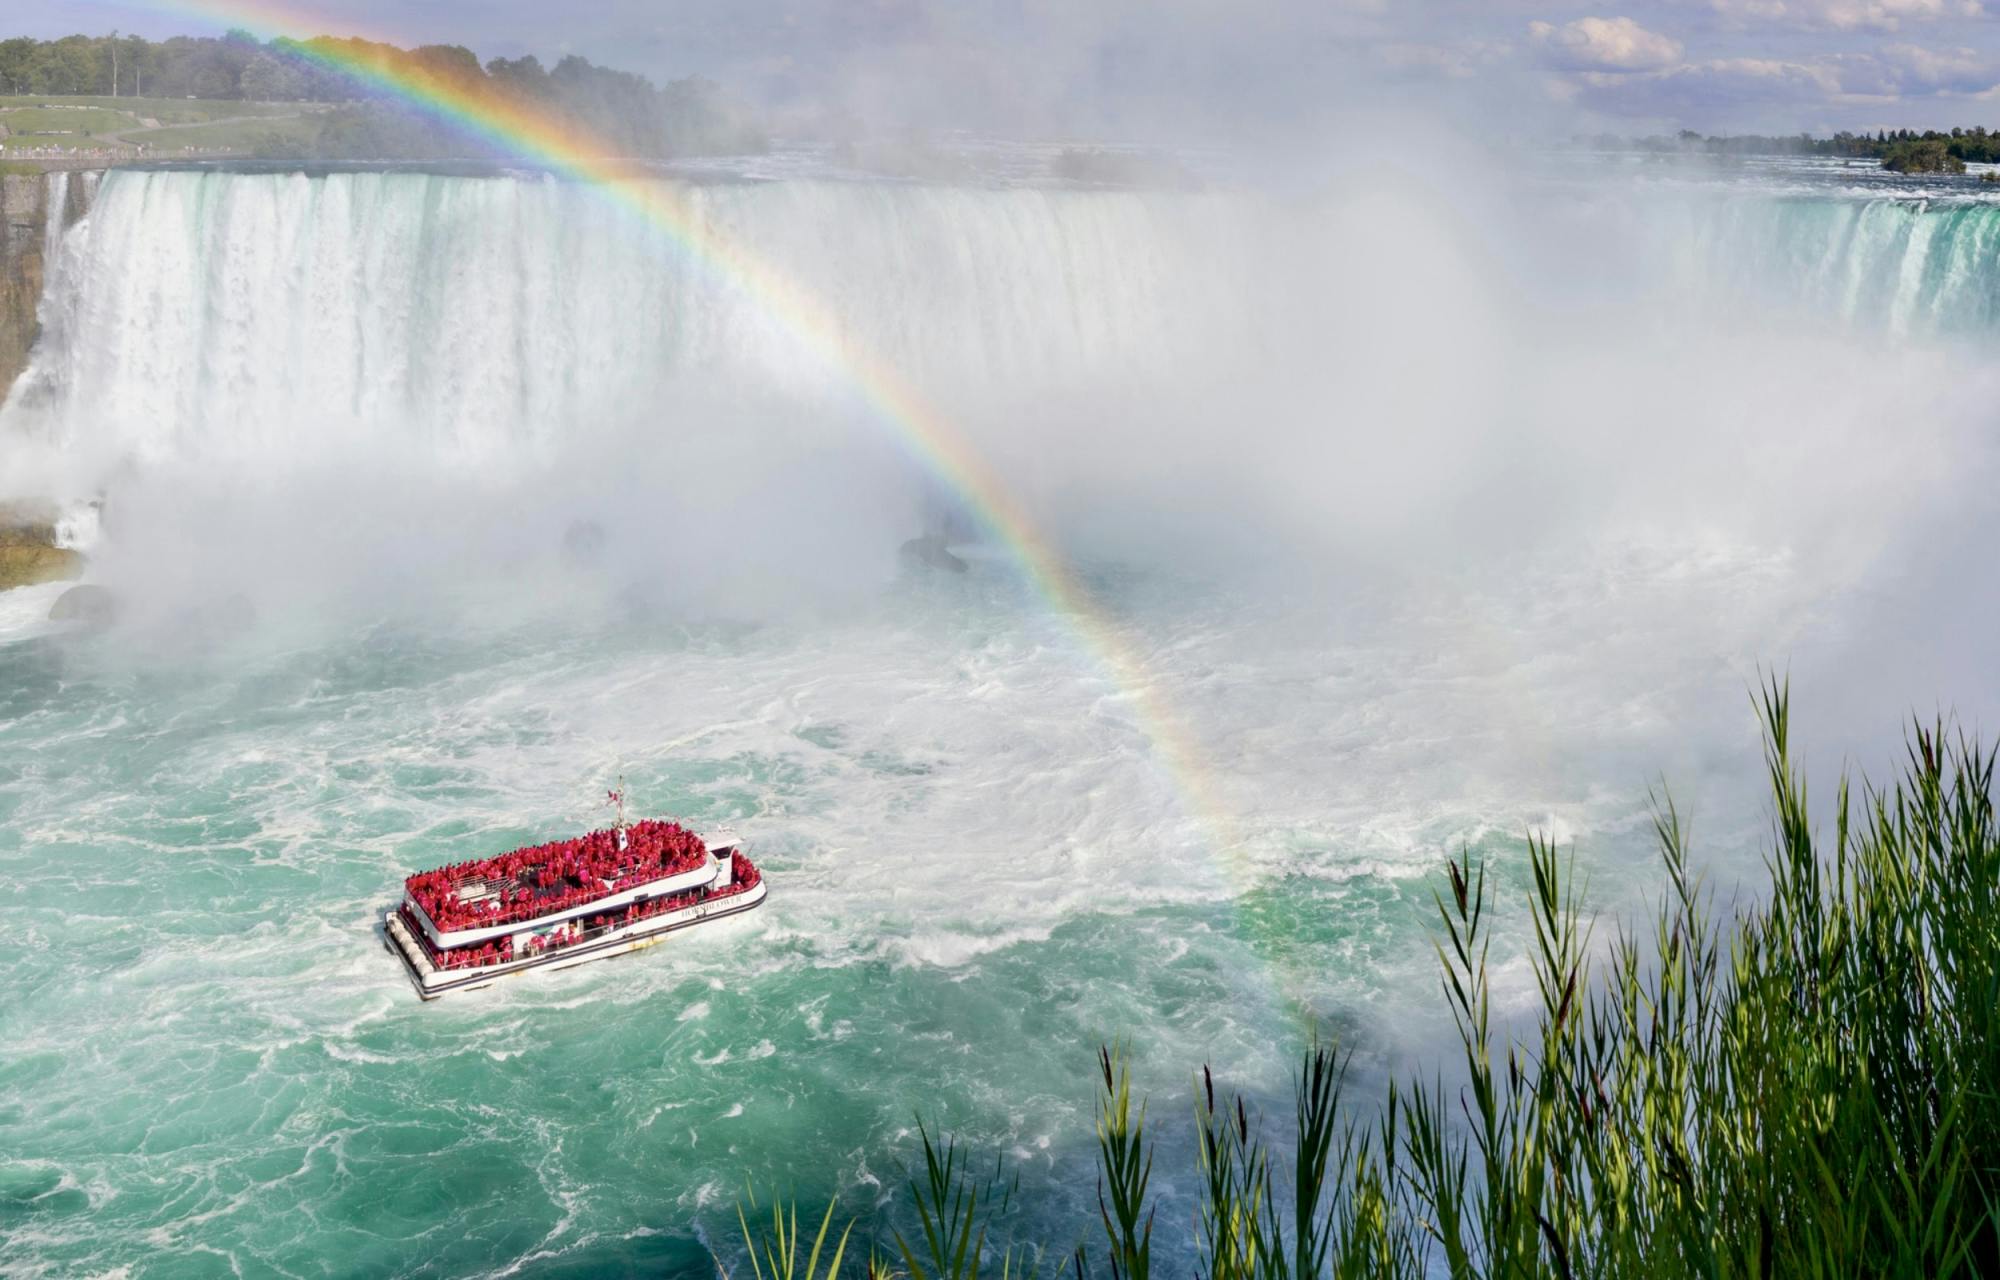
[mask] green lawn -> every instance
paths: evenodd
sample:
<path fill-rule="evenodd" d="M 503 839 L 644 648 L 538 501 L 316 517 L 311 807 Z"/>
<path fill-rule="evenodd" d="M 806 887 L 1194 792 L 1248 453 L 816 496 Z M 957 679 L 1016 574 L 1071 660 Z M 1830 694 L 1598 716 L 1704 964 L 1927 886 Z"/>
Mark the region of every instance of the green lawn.
<path fill-rule="evenodd" d="M 203 150 L 228 149 L 240 152 L 249 152 L 261 143 L 275 138 L 294 143 L 305 143 L 317 136 L 320 121 L 309 116 L 236 121 L 206 125 L 192 125 L 134 134 L 132 141 L 144 144 L 149 153 L 161 154 L 187 147 Z"/>
<path fill-rule="evenodd" d="M 100 108 L 155 120 L 164 125 L 190 124 L 220 118 L 256 115 L 286 115 L 305 109 L 299 104 L 200 99 L 111 97 L 100 96 L 0 95 L 0 110 L 47 105 Z"/>
<path fill-rule="evenodd" d="M 137 119 L 126 113 L 92 107 L 67 108 L 63 107 L 23 107 L 11 108 L 0 106 L 0 122 L 13 134 L 60 135 L 80 137 L 137 127 Z"/>
<path fill-rule="evenodd" d="M 319 124 L 314 117 L 325 109 L 316 105 L 204 100 L 134 99 L 101 97 L 43 98 L 0 96 L 0 125 L 5 125 L 11 136 L 0 140 L 0 154 L 47 147 L 82 148 L 117 146 L 103 135 L 118 135 L 130 145 L 143 145 L 147 152 L 163 154 L 185 150 L 247 152 L 275 139 L 296 146 L 315 138 Z M 158 121 L 164 128 L 149 128 L 146 121 Z"/>

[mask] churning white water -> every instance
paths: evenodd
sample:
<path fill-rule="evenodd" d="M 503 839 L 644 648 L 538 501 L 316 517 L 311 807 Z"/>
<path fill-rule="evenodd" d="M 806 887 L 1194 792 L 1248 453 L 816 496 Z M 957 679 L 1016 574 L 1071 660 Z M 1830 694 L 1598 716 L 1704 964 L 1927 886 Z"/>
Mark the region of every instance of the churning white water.
<path fill-rule="evenodd" d="M 1605 183 L 1436 185 L 1420 175 L 1300 194 L 1100 192 L 790 181 L 689 187 L 686 207 L 774 264 L 962 431 L 1079 571 L 1138 666 L 1110 670 L 938 477 L 922 442 L 743 290 L 587 189 L 539 179 L 114 172 L 59 248 L 33 365 L 0 413 L 3 487 L 105 499 L 90 575 L 123 602 L 117 626 L 79 633 L 0 600 L 0 965 L 0 1267 L 105 1272 L 166 1251 L 244 1270 L 708 1270 L 733 1248 L 733 1200 L 747 1180 L 870 1206 L 901 1178 L 915 1107 L 1023 1170 L 1021 1234 L 1066 1248 L 1088 1221 L 1090 1056 L 1101 1039 L 1131 1037 L 1172 1143 L 1190 1070 L 1272 1092 L 1316 1021 L 1379 1070 L 1429 1042 L 1428 876 L 1462 843 L 1494 858 L 1511 893 L 1529 828 L 1575 842 L 1607 911 L 1646 893 L 1645 789 L 1668 782 L 1726 883 L 1753 850 L 1756 742 L 1745 695 L 1763 663 L 1787 665 L 1822 754 L 1877 761 L 1909 708 L 1990 696 L 1975 635 L 1991 580 L 1976 497 L 1989 473 L 1987 336 L 1954 297 L 1978 252 L 1935 254 L 1973 229 L 1862 236 L 1944 215 L 1746 191 L 1657 193 Z M 683 945 L 421 1008 L 371 929 L 408 871 L 594 823 L 621 772 L 640 808 L 741 829 L 775 886 L 762 912 Z M 942 517 L 968 531 L 963 576 L 898 564 L 896 545 Z M 1198 744 L 1193 771 L 1166 769 L 1157 742 L 1171 730 Z M 1162 1237 L 1178 1250 L 1186 1189 L 1168 1185 Z M 1821 269 L 1755 274 L 1776 249 Z"/>
<path fill-rule="evenodd" d="M 48 429 L 71 445 L 117 449 L 143 460 L 309 450 L 329 436 L 344 443 L 395 433 L 462 460 L 553 448 L 596 423 L 696 390 L 749 389 L 820 405 L 854 394 L 847 371 L 813 360 L 791 330 L 793 315 L 773 309 L 731 269 L 681 250 L 677 238 L 596 189 L 562 182 L 374 173 L 271 177 L 177 173 L 116 173 L 51 285 L 50 334 L 31 377 L 53 404 Z M 801 182 L 676 187 L 689 225 L 752 247 L 774 272 L 819 300 L 842 334 L 913 379 L 988 398 L 1089 379 L 1151 379 L 1200 356 L 1214 335 L 1255 342 L 1255 314 L 1244 307 L 1232 207 L 1216 197 L 1163 202 L 1143 196 Z"/>

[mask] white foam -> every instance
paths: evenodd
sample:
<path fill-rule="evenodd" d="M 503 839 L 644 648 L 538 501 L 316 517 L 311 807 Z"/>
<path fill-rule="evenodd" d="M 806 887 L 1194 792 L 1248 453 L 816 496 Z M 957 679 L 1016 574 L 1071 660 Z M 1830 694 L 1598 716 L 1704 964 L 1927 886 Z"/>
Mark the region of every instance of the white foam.
<path fill-rule="evenodd" d="M 61 625 L 49 622 L 49 612 L 56 600 L 75 583 L 55 582 L 0 591 L 0 643 L 32 638 L 49 633 Z"/>

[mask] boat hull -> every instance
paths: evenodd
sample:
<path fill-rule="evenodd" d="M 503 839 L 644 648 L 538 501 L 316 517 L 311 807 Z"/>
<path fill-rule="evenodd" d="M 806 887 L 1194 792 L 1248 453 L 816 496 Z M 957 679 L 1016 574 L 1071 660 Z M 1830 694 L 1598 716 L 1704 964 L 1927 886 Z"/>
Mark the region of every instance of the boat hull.
<path fill-rule="evenodd" d="M 542 954 L 472 969 L 440 969 L 433 963 L 396 910 L 386 914 L 382 933 L 385 947 L 401 961 L 419 996 L 428 1002 L 450 993 L 486 988 L 503 979 L 531 971 L 565 968 L 648 948 L 664 940 L 667 935 L 755 909 L 768 897 L 768 886 L 761 881 L 747 890 L 640 921 L 581 943 Z"/>

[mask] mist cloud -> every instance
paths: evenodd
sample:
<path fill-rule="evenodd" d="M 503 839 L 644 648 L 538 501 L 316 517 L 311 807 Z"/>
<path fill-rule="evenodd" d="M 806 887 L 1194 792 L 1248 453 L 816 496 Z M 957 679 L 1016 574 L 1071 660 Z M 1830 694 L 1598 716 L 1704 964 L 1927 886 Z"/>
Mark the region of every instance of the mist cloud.
<path fill-rule="evenodd" d="M 1607 125 L 1767 131 L 1948 124 L 1977 116 L 1979 96 L 1999 84 L 2000 26 L 1980 0 L 1640 0 L 1599 8 L 1540 0 L 1414 0 L 1404 5 L 1365 0 L 1269 0 L 1233 7 L 1192 0 L 1066 5 L 1040 0 L 1008 5 L 911 0 L 855 5 L 828 0 L 696 0 L 666 13 L 636 0 L 609 0 L 559 11 L 523 0 L 402 5 L 383 0 L 345 0 L 301 13 L 291 34 L 352 33 L 403 43 L 468 43 L 481 57 L 578 54 L 662 79 L 701 74 L 763 111 L 782 135 L 901 136 L 967 129 L 995 135 L 1301 147 L 1361 112 L 1420 118 L 1480 137 L 1560 136 Z M 21 17 L 32 35 L 119 29 L 157 36 L 184 33 L 195 20 L 183 14 L 109 0 L 57 0 Z M 1881 48 L 1892 35 L 1903 53 Z"/>
<path fill-rule="evenodd" d="M 1675 194 L 1589 181 L 1555 188 L 1461 150 L 1444 169 L 1400 163 L 1406 149 L 1385 140 L 1322 157 L 1326 181 L 1188 192 L 1020 190 L 810 182 L 714 188 L 707 216 L 751 239 L 919 388 L 1073 563 L 1201 583 L 1270 617 L 1331 607 L 1347 619 L 1451 609 L 1454 592 L 1541 594 L 1575 578 L 1621 588 L 1567 586 L 1550 601 L 1584 627 L 1637 625 L 1668 587 L 1706 619 L 1690 640 L 1739 665 L 1812 652 L 1832 672 L 1849 644 L 1929 653 L 1929 684 L 1868 685 L 1907 704 L 1983 685 L 1951 654 L 1850 603 L 1910 579 L 1940 511 L 1972 512 L 1992 469 L 1980 410 L 2000 389 L 1977 352 L 1920 333 L 1886 342 L 1894 314 L 1862 299 L 1844 316 L 1783 271 L 1720 193 Z M 901 570 L 895 548 L 954 498 L 912 440 L 756 306 L 673 265 L 575 188 L 412 178 L 233 178 L 188 206 L 215 239 L 200 255 L 145 239 L 177 224 L 157 213 L 198 196 L 193 175 L 130 175 L 109 184 L 79 250 L 93 255 L 52 341 L 71 344 L 60 456 L 78 492 L 109 491 L 101 579 L 133 600 L 131 636 L 186 635 L 245 600 L 269 629 L 340 630 L 386 618 L 447 626 L 579 626 L 596 617 L 757 621 L 872 608 Z M 238 221 L 295 229 L 309 218 L 316 255 L 271 257 L 228 229 Z M 1941 634 L 1969 625 L 1958 602 L 1923 591 L 1906 616 L 1951 619 Z M 1752 615 L 1729 603 L 1747 578 L 1763 584 Z M 581 560 L 567 543 L 582 524 L 598 531 Z"/>

